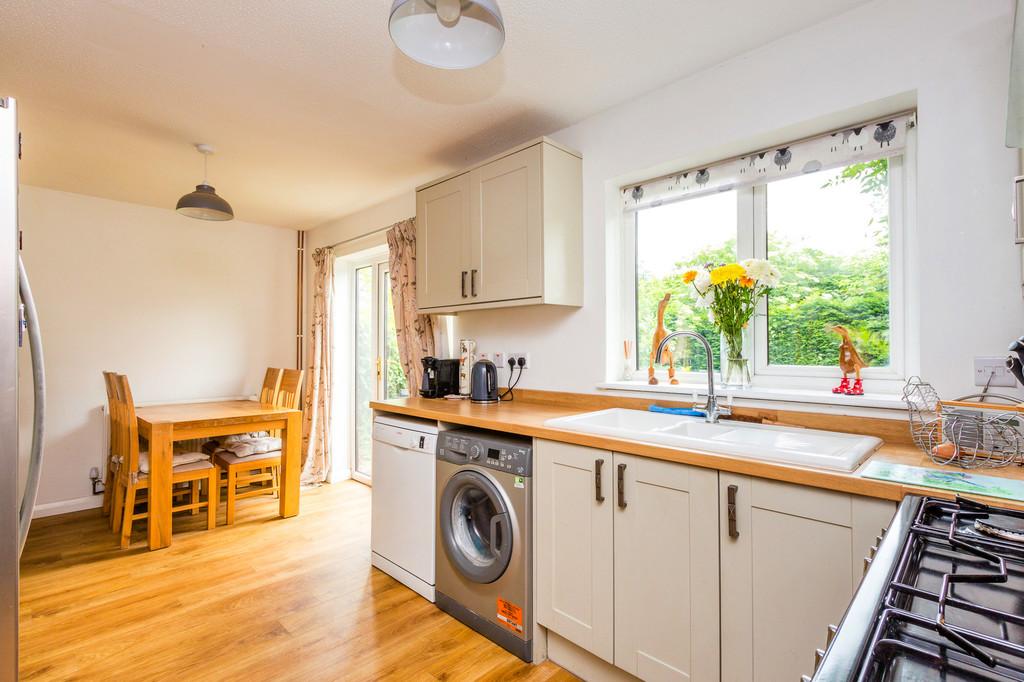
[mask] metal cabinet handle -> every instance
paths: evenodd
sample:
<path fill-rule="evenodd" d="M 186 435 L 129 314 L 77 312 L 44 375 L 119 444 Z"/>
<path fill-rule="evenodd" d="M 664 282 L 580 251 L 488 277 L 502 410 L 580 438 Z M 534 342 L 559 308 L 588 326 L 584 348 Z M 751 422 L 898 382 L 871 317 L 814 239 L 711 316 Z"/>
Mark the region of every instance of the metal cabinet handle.
<path fill-rule="evenodd" d="M 470 278 L 471 296 L 476 297 L 477 295 L 477 287 L 476 283 L 477 279 L 477 269 L 471 270 Z"/>
<path fill-rule="evenodd" d="M 597 459 L 595 462 L 595 500 L 599 503 L 605 502 L 605 498 L 602 491 L 602 468 L 604 463 L 604 459 Z"/>
<path fill-rule="evenodd" d="M 739 533 L 737 525 L 737 519 L 736 498 L 738 490 L 738 485 L 729 485 L 727 488 L 727 503 L 728 533 L 730 538 L 735 539 L 739 537 Z"/>
<path fill-rule="evenodd" d="M 463 298 L 467 298 L 466 283 L 467 271 L 462 271 L 461 276 L 461 294 Z"/>
<path fill-rule="evenodd" d="M 624 472 L 627 464 L 621 463 L 617 467 L 617 483 L 618 503 L 618 507 L 623 510 L 627 505 L 624 492 Z"/>

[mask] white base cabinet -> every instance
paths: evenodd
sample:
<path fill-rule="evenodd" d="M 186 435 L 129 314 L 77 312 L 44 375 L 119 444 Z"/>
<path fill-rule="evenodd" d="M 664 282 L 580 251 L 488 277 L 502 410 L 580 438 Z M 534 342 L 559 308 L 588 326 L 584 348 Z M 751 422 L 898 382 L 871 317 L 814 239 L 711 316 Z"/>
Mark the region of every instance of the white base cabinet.
<path fill-rule="evenodd" d="M 722 472 L 719 476 L 719 496 L 721 508 L 722 656 L 722 681 L 735 682 L 795 680 L 814 671 L 814 649 L 825 648 L 827 625 L 839 623 L 862 577 L 864 557 L 896 510 L 893 502 Z M 730 529 L 730 503 L 734 508 L 735 522 Z"/>
<path fill-rule="evenodd" d="M 895 511 L 896 503 L 539 439 L 535 441 L 537 622 L 581 650 L 644 680 L 684 681 L 725 680 L 732 682 L 796 680 L 813 669 L 814 649 L 824 647 L 827 626 L 839 622 L 862 576 L 863 558 Z M 580 674 L 600 667 L 578 667 Z"/>
<path fill-rule="evenodd" d="M 716 471 L 616 453 L 614 459 L 616 477 L 624 479 L 621 494 L 617 490 L 614 520 L 615 665 L 645 680 L 676 682 L 717 679 L 719 672 L 719 575 L 717 517 L 717 475 Z"/>
<path fill-rule="evenodd" d="M 538 622 L 598 657 L 642 679 L 672 681 L 718 679 L 718 609 L 717 472 L 561 443 L 537 441 L 535 445 L 535 478 L 537 486 L 536 546 L 537 558 Z"/>

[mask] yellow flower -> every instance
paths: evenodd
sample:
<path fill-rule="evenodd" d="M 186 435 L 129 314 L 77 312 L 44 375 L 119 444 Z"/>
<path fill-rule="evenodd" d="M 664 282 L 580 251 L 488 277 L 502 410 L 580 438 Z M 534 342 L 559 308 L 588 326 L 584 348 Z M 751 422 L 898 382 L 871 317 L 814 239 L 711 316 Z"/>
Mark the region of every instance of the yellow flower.
<path fill-rule="evenodd" d="M 717 285 L 737 280 L 746 275 L 746 270 L 740 265 L 735 263 L 731 263 L 716 268 L 711 271 L 711 284 Z"/>
<path fill-rule="evenodd" d="M 692 283 L 695 279 L 698 274 L 696 270 L 690 270 L 685 272 L 682 277 L 683 283 L 688 284 Z"/>

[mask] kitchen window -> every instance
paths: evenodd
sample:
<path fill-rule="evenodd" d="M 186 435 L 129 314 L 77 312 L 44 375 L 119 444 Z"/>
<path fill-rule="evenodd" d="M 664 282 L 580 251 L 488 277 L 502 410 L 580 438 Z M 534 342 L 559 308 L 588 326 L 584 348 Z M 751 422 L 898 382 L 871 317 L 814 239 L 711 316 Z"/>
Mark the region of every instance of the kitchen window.
<path fill-rule="evenodd" d="M 755 388 L 827 389 L 836 384 L 839 337 L 829 330 L 830 324 L 846 326 L 869 367 L 862 372 L 872 392 L 894 393 L 907 372 L 904 272 L 905 215 L 908 198 L 908 168 L 912 167 L 914 115 L 908 114 L 869 123 L 623 189 L 622 287 L 626 290 L 622 328 L 635 345 L 633 380 L 646 380 L 652 336 L 655 330 L 658 303 L 667 292 L 671 297 L 664 316 L 667 331 L 690 329 L 705 334 L 715 351 L 715 369 L 719 368 L 720 340 L 706 310 L 699 307 L 692 288 L 682 282 L 681 273 L 704 264 L 767 257 L 783 273 L 780 284 L 761 304 L 751 323 L 747 343 L 753 360 Z M 705 355 L 698 345 L 683 341 L 675 345 L 676 376 L 684 383 L 704 383 Z M 656 368 L 660 382 L 665 385 L 666 367 Z"/>

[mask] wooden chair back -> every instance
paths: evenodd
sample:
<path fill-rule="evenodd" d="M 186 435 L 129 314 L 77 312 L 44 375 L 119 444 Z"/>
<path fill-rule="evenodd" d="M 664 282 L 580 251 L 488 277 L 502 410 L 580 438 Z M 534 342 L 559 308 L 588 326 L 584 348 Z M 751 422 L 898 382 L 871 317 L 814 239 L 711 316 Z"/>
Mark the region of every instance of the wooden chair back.
<path fill-rule="evenodd" d="M 259 396 L 259 403 L 269 405 L 276 405 L 277 396 L 282 380 L 283 370 L 279 368 L 274 368 L 268 367 L 265 376 Z"/>
<path fill-rule="evenodd" d="M 127 375 L 118 375 L 118 389 L 120 402 L 121 432 L 123 439 L 124 460 L 123 471 L 130 476 L 139 472 L 139 442 L 138 425 L 134 403 Z"/>
<path fill-rule="evenodd" d="M 304 370 L 286 369 L 283 373 L 279 387 L 277 399 L 274 404 L 279 407 L 283 407 L 293 409 L 300 409 L 302 380 L 304 375 Z"/>
<path fill-rule="evenodd" d="M 113 460 L 121 453 L 119 440 L 120 438 L 119 415 L 120 409 L 117 386 L 117 374 L 109 371 L 103 371 L 103 375 L 107 400 L 108 417 L 110 438 L 110 459 Z"/>

